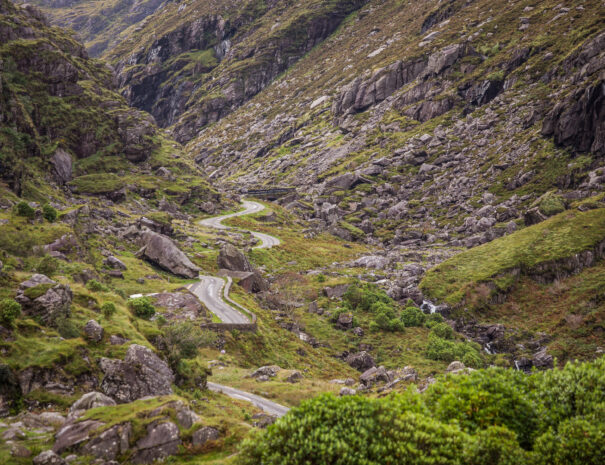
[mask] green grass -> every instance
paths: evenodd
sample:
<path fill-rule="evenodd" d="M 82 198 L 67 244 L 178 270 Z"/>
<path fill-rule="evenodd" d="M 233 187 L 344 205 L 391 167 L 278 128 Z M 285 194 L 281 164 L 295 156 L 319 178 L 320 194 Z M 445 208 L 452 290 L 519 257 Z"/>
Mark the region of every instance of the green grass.
<path fill-rule="evenodd" d="M 517 280 L 517 270 L 522 274 L 529 273 L 539 265 L 568 258 L 580 252 L 589 250 L 605 240 L 605 208 L 600 208 L 584 212 L 572 210 L 561 213 L 543 222 L 459 254 L 429 271 L 421 283 L 421 290 L 429 297 L 455 305 L 465 303 L 472 303 L 472 294 L 483 285 L 483 292 L 496 292 L 507 292 Z"/>

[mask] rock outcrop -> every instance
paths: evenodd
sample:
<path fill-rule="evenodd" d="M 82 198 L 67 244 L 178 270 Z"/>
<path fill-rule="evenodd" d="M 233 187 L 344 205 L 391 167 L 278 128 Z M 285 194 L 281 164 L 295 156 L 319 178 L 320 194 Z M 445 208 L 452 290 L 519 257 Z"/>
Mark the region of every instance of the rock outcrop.
<path fill-rule="evenodd" d="M 154 264 L 175 274 L 187 278 L 196 278 L 201 270 L 195 265 L 191 261 L 175 244 L 171 239 L 167 237 L 152 231 L 144 231 L 141 236 L 141 241 L 144 245 L 136 255 L 146 259 Z"/>
<path fill-rule="evenodd" d="M 41 274 L 35 274 L 29 279 L 20 284 L 16 299 L 22 306 L 25 313 L 32 316 L 39 317 L 44 324 L 52 325 L 58 319 L 70 316 L 70 310 L 73 294 L 69 286 L 57 283 L 46 276 Z"/>
<path fill-rule="evenodd" d="M 99 363 L 104 376 L 100 386 L 104 393 L 119 403 L 127 403 L 146 396 L 168 395 L 172 393 L 171 385 L 175 382 L 174 374 L 167 364 L 163 361 L 149 349 L 140 345 L 133 344 L 129 348 L 123 361 L 114 359 L 102 358 Z"/>

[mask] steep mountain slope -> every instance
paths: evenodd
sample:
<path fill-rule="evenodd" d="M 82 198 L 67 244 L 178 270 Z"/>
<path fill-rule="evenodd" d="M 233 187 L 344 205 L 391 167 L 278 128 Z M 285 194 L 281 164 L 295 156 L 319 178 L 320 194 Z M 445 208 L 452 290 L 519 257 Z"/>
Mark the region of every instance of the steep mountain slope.
<path fill-rule="evenodd" d="M 162 8 L 167 3 L 163 0 L 106 0 L 102 1 L 88 0 L 35 0 L 31 3 L 38 6 L 54 24 L 66 28 L 70 28 L 77 32 L 79 37 L 84 43 L 89 53 L 94 56 L 100 56 L 102 52 L 116 43 L 121 33 L 132 26 L 136 27 L 136 25 L 157 10 Z"/>

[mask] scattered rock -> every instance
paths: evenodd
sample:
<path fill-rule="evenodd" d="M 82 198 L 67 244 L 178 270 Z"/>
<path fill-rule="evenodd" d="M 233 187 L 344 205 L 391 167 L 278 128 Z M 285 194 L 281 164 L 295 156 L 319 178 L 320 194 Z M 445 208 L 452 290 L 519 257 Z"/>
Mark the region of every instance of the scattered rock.
<path fill-rule="evenodd" d="M 61 457 L 51 450 L 48 450 L 41 453 L 33 459 L 33 465 L 66 465 L 66 462 Z"/>
<path fill-rule="evenodd" d="M 353 326 L 353 314 L 351 313 L 341 313 L 339 316 L 335 326 L 339 329 L 343 330 L 347 330 L 352 328 Z"/>
<path fill-rule="evenodd" d="M 84 333 L 87 339 L 97 343 L 101 341 L 103 337 L 104 331 L 103 327 L 95 320 L 89 320 L 84 327 Z"/>
<path fill-rule="evenodd" d="M 278 374 L 277 373 L 282 369 L 278 366 L 274 365 L 270 366 L 264 366 L 257 369 L 251 374 L 250 373 L 250 377 L 255 378 L 257 378 L 261 376 L 274 377 Z"/>
<path fill-rule="evenodd" d="M 294 371 L 286 378 L 286 382 L 293 383 L 297 383 L 304 378 L 300 371 Z"/>
<path fill-rule="evenodd" d="M 348 355 L 346 361 L 349 365 L 359 371 L 364 372 L 369 369 L 375 366 L 374 360 L 370 354 L 366 351 L 362 351 L 357 353 Z"/>
<path fill-rule="evenodd" d="M 324 295 L 329 298 L 332 299 L 337 299 L 342 298 L 342 297 L 348 289 L 351 286 L 347 284 L 340 284 L 342 285 L 337 285 L 333 287 L 325 287 L 323 290 Z"/>
<path fill-rule="evenodd" d="M 198 447 L 205 445 L 208 441 L 215 441 L 219 439 L 220 435 L 219 431 L 215 428 L 207 426 L 205 426 L 193 432 L 192 438 L 192 442 L 193 446 Z"/>
<path fill-rule="evenodd" d="M 276 416 L 263 413 L 257 413 L 252 416 L 253 422 L 253 426 L 258 427 L 256 428 L 264 429 L 273 424 L 277 420 Z"/>
<path fill-rule="evenodd" d="M 118 270 L 126 270 L 127 268 L 125 264 L 115 256 L 108 256 L 103 262 L 103 263 L 111 268 Z"/>
<path fill-rule="evenodd" d="M 82 411 L 98 407 L 113 406 L 117 403 L 111 398 L 102 393 L 93 391 L 85 394 L 73 404 L 70 408 L 69 412 L 71 414 L 77 411 Z"/>
<path fill-rule="evenodd" d="M 174 375 L 168 365 L 149 349 L 140 345 L 134 344 L 129 347 L 124 361 L 113 359 L 101 358 L 99 365 L 104 374 L 101 386 L 104 393 L 120 403 L 131 402 L 142 397 L 173 394 L 171 386 L 175 379 Z"/>
<path fill-rule="evenodd" d="M 339 393 L 340 396 L 343 396 L 356 395 L 356 390 L 348 387 L 342 387 Z"/>

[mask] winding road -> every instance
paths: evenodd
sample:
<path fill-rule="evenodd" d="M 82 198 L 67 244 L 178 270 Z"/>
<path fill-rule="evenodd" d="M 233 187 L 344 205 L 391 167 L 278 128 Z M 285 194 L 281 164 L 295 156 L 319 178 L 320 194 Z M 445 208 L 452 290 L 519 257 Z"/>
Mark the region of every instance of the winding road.
<path fill-rule="evenodd" d="M 226 386 L 210 382 L 208 382 L 207 385 L 209 390 L 222 393 L 232 398 L 246 401 L 251 403 L 265 412 L 278 417 L 282 417 L 290 410 L 289 408 L 268 400 L 262 397 Z"/>
<path fill-rule="evenodd" d="M 250 319 L 225 301 L 229 300 L 228 293 L 231 283 L 231 278 L 227 282 L 227 290 L 224 292 L 226 282 L 221 278 L 212 276 L 200 276 L 200 281 L 189 286 L 189 290 L 194 294 L 224 323 L 237 323 L 246 324 L 250 323 Z M 263 398 L 259 396 L 224 385 L 208 382 L 207 387 L 212 391 L 222 393 L 232 398 L 247 401 L 269 414 L 281 417 L 288 412 L 289 408 Z M 243 204 L 244 210 L 234 213 L 202 220 L 199 224 L 203 226 L 221 230 L 236 229 L 223 225 L 222 221 L 231 218 L 255 213 L 266 209 L 263 205 L 257 202 L 244 200 Z M 261 242 L 253 248 L 266 249 L 279 245 L 280 241 L 278 238 L 265 234 L 252 231 L 248 231 Z"/>
<path fill-rule="evenodd" d="M 225 280 L 219 277 L 202 275 L 199 282 L 189 286 L 189 290 L 201 300 L 206 306 L 213 313 L 224 323 L 248 324 L 250 322 L 249 318 L 224 300 L 228 300 L 228 289 L 224 294 Z M 253 201 L 244 200 L 242 203 L 244 209 L 238 212 L 220 216 L 204 219 L 198 223 L 203 226 L 220 230 L 236 229 L 242 231 L 241 229 L 226 226 L 222 222 L 227 219 L 242 216 L 259 212 L 265 209 L 264 205 Z M 266 234 L 246 230 L 261 242 L 253 248 L 261 249 L 268 249 L 280 244 L 280 239 Z"/>

